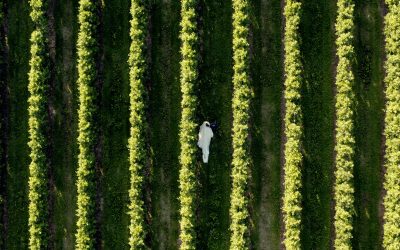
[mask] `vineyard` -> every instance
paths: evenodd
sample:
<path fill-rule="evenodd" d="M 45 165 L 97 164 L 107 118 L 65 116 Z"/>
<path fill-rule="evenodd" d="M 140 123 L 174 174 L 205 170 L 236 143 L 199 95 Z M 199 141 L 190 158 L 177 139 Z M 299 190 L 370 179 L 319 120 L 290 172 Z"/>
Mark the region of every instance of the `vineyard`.
<path fill-rule="evenodd" d="M 265 249 L 400 249 L 400 0 L 235 0 L 227 1 L 205 0 L 68 0 L 0 0 L 0 249 L 211 249 L 220 250 Z M 200 127 L 205 120 L 213 134 L 208 154 L 199 144 Z M 203 163 L 205 151 L 209 163 Z"/>

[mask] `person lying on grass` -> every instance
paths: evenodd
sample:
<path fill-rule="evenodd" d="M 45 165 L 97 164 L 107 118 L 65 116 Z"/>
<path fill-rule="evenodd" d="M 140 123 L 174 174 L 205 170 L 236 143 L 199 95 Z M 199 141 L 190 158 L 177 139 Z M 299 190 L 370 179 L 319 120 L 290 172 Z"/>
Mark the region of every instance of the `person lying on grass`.
<path fill-rule="evenodd" d="M 198 143 L 196 144 L 202 149 L 203 157 L 202 156 L 203 160 L 204 163 L 208 163 L 209 149 L 210 142 L 212 137 L 213 137 L 213 132 L 211 128 L 210 127 L 210 123 L 207 121 L 205 121 L 200 127 Z"/>

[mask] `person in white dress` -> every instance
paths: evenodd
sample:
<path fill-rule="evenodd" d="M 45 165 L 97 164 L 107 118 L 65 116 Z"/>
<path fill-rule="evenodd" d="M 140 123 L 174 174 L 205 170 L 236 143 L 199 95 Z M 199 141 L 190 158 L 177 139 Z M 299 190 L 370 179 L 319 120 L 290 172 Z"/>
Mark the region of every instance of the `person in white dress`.
<path fill-rule="evenodd" d="M 209 151 L 209 147 L 211 139 L 213 136 L 213 132 L 208 121 L 205 121 L 200 127 L 198 143 L 196 144 L 202 149 L 203 157 L 203 161 L 204 163 L 208 163 Z"/>

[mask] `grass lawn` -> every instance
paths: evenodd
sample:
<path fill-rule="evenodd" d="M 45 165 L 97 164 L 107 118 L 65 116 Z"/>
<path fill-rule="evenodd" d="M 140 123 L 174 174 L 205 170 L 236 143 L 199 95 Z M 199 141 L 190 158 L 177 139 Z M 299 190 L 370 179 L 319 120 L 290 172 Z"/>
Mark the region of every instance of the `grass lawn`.
<path fill-rule="evenodd" d="M 229 224 L 231 156 L 232 151 L 231 144 L 232 110 L 231 106 L 232 84 L 232 27 L 231 23 L 232 13 L 232 7 L 230 2 L 203 0 L 200 3 L 200 28 L 201 32 L 200 41 L 200 56 L 201 54 L 199 77 L 199 124 L 206 120 L 211 122 L 215 120 L 219 123 L 219 128 L 215 133 L 211 143 L 209 160 L 209 164 L 202 164 L 199 170 L 200 190 L 200 202 L 198 218 L 198 249 L 228 249 L 230 237 L 229 230 Z M 199 149 L 199 160 L 202 153 Z"/>
<path fill-rule="evenodd" d="M 280 245 L 280 214 L 281 188 L 280 184 L 281 170 L 280 160 L 281 156 L 281 99 L 283 88 L 282 79 L 283 81 L 282 45 L 281 39 L 282 33 L 281 4 L 280 0 L 266 1 L 259 0 L 253 2 L 251 9 L 251 36 L 250 40 L 251 48 L 251 78 L 254 91 L 254 100 L 252 106 L 252 117 L 251 130 L 253 165 L 251 172 L 251 180 L 250 184 L 251 190 L 250 208 L 251 216 L 251 245 L 256 249 L 278 249 Z"/>
<path fill-rule="evenodd" d="M 153 2 L 152 11 L 152 25 L 151 36 L 152 42 L 151 57 L 152 63 L 150 88 L 149 93 L 150 102 L 149 105 L 149 121 L 151 138 L 150 142 L 152 154 L 152 168 L 150 176 L 150 186 L 152 203 L 150 216 L 151 218 L 150 233 L 152 249 L 178 249 L 179 223 L 179 190 L 178 186 L 179 168 L 179 163 L 178 159 L 180 147 L 179 138 L 180 104 L 181 97 L 179 75 L 180 77 L 180 43 L 179 38 L 180 6 L 179 1 L 164 1 L 158 0 Z"/>
<path fill-rule="evenodd" d="M 384 86 L 383 79 L 384 75 L 383 66 L 383 37 L 382 32 L 383 22 L 381 1 L 377 0 L 356 0 L 355 23 L 356 23 L 355 40 L 356 62 L 355 71 L 356 114 L 355 132 L 356 144 L 356 154 L 354 174 L 355 178 L 355 203 L 354 234 L 353 245 L 354 249 L 381 249 L 381 218 L 382 214 L 379 210 L 382 185 L 381 171 L 382 167 L 382 159 L 381 135 L 383 131 L 384 103 L 384 98 L 383 94 Z"/>
<path fill-rule="evenodd" d="M 331 210 L 330 206 L 332 197 L 332 179 L 334 164 L 333 158 L 334 142 L 334 71 L 333 63 L 334 57 L 334 30 L 333 26 L 336 14 L 335 2 L 326 0 L 302 1 L 302 12 L 300 28 L 302 42 L 301 50 L 304 68 L 304 78 L 302 90 L 302 104 L 304 129 L 303 148 L 303 167 L 302 171 L 303 187 L 302 193 L 303 197 L 301 244 L 304 249 L 328 249 L 330 245 L 331 229 Z"/>
<path fill-rule="evenodd" d="M 103 213 L 101 220 L 101 232 L 102 244 L 105 249 L 128 249 L 128 235 L 129 217 L 127 213 L 128 209 L 129 199 L 128 192 L 130 180 L 128 157 L 129 119 L 129 76 L 127 63 L 130 43 L 129 32 L 130 26 L 129 21 L 131 17 L 129 12 L 130 8 L 130 1 L 122 0 L 106 0 L 103 6 L 103 17 L 104 67 L 104 78 L 100 100 L 100 125 L 102 149 L 101 163 L 102 167 L 101 180 L 101 190 L 102 196 L 101 201 Z"/>
<path fill-rule="evenodd" d="M 28 177 L 29 173 L 28 168 L 30 160 L 29 156 L 28 141 L 28 114 L 27 109 L 28 87 L 28 79 L 30 44 L 29 40 L 32 27 L 31 21 L 29 15 L 29 7 L 28 0 L 23 0 L 19 1 L 10 1 L 9 4 L 8 24 L 9 28 L 8 40 L 9 44 L 9 66 L 10 116 L 9 156 L 7 197 L 8 213 L 8 232 L 6 246 L 7 249 L 26 249 L 28 242 Z"/>

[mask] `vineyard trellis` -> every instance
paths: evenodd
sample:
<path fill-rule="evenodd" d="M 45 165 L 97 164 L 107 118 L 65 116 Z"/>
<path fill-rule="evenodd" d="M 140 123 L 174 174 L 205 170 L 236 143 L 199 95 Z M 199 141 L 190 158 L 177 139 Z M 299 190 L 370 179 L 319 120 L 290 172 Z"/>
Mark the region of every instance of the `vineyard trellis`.
<path fill-rule="evenodd" d="M 248 219 L 249 219 L 247 190 L 248 180 L 248 171 L 251 161 L 249 153 L 249 140 L 248 142 L 249 131 L 250 103 L 252 95 L 252 91 L 250 86 L 248 73 L 249 67 L 248 63 L 249 55 L 249 44 L 247 39 L 249 34 L 249 0 L 233 0 L 233 15 L 232 19 L 233 29 L 233 58 L 234 64 L 233 68 L 234 72 L 233 77 L 233 96 L 232 103 L 233 117 L 232 140 L 233 147 L 232 166 L 232 185 L 230 211 L 231 223 L 230 228 L 231 232 L 230 249 L 248 249 Z"/>
<path fill-rule="evenodd" d="M 78 142 L 79 148 L 77 178 L 77 222 L 76 245 L 76 249 L 93 249 L 95 242 L 95 194 L 96 190 L 95 179 L 95 156 L 96 134 L 94 115 L 96 111 L 96 100 L 97 96 L 96 83 L 97 78 L 96 57 L 98 50 L 98 44 L 96 37 L 99 19 L 98 21 L 97 5 L 95 1 L 85 0 L 80 0 L 78 13 L 79 25 L 79 29 L 77 46 L 78 62 L 78 83 L 79 99 L 78 122 Z"/>
<path fill-rule="evenodd" d="M 42 249 L 47 247 L 48 228 L 47 223 L 48 212 L 47 210 L 48 188 L 46 146 L 47 147 L 46 131 L 48 103 L 47 96 L 49 80 L 49 60 L 48 55 L 49 51 L 48 38 L 48 18 L 46 13 L 48 4 L 46 0 L 33 0 L 29 1 L 31 9 L 30 16 L 34 25 L 34 29 L 31 35 L 31 53 L 28 90 L 30 94 L 28 99 L 29 127 L 29 144 L 31 161 L 29 167 L 29 249 Z"/>
<path fill-rule="evenodd" d="M 181 167 L 179 176 L 180 190 L 180 242 L 181 240 L 180 249 L 195 249 L 195 243 L 196 237 L 195 228 L 195 212 L 196 182 L 195 169 L 197 164 L 196 155 L 197 150 L 196 146 L 197 132 L 196 111 L 198 103 L 198 99 L 195 92 L 196 88 L 196 83 L 198 75 L 197 68 L 198 61 L 197 42 L 198 44 L 196 13 L 197 0 L 181 0 L 181 31 L 180 35 L 181 43 L 181 53 L 182 57 L 181 66 L 181 74 L 180 78 L 182 95 L 181 108 L 180 137 L 181 152 L 180 153 L 180 163 Z"/>
<path fill-rule="evenodd" d="M 145 133 L 146 129 L 145 105 L 145 73 L 146 69 L 145 46 L 147 18 L 147 11 L 144 1 L 136 0 L 131 0 L 131 14 L 132 18 L 130 22 L 131 28 L 130 32 L 131 42 L 129 57 L 128 62 L 130 69 L 130 122 L 131 126 L 130 131 L 130 136 L 128 145 L 129 151 L 130 179 L 131 184 L 129 192 L 130 202 L 129 208 L 130 220 L 130 224 L 129 228 L 130 234 L 129 242 L 131 249 L 144 249 L 145 245 L 144 241 L 145 235 L 143 189 L 143 171 L 145 167 L 147 158 L 146 143 L 146 137 Z"/>
<path fill-rule="evenodd" d="M 335 106 L 336 110 L 336 143 L 335 147 L 336 157 L 335 183 L 334 189 L 335 211 L 334 219 L 335 237 L 334 245 L 336 249 L 352 249 L 351 243 L 353 226 L 352 223 L 352 217 L 354 213 L 354 188 L 353 184 L 354 152 L 354 147 L 355 141 L 353 133 L 354 125 L 354 103 L 354 94 L 353 90 L 354 80 L 354 75 L 352 69 L 352 61 L 354 57 L 353 33 L 354 25 L 353 17 L 354 13 L 354 2 L 351 0 L 340 0 L 337 2 L 338 12 L 336 22 L 336 41 L 338 62 L 336 76 L 336 102 Z"/>
<path fill-rule="evenodd" d="M 301 171 L 302 155 L 301 151 L 302 125 L 302 113 L 300 103 L 301 94 L 300 92 L 302 81 L 302 68 L 299 41 L 299 28 L 301 8 L 301 3 L 296 0 L 287 0 L 284 8 L 285 24 L 285 33 L 284 38 L 285 58 L 284 64 L 285 76 L 285 88 L 284 92 L 285 104 L 284 131 L 286 138 L 284 153 L 285 162 L 284 165 L 284 186 L 283 209 L 285 229 L 284 235 L 285 235 L 284 243 L 287 249 L 300 249 L 301 211 L 302 213 L 301 198 Z"/>
<path fill-rule="evenodd" d="M 384 186 L 386 191 L 386 195 L 384 199 L 384 205 L 385 209 L 384 218 L 384 227 L 383 248 L 393 250 L 400 249 L 400 214 L 399 210 L 400 202 L 400 127 L 400 38 L 400 1 L 396 0 L 386 0 L 388 12 L 385 18 L 385 26 L 384 31 L 386 43 L 386 54 L 387 58 L 386 65 L 386 76 L 385 80 L 386 86 L 386 110 L 385 125 L 386 147 L 385 163 L 386 173 Z"/>

